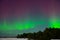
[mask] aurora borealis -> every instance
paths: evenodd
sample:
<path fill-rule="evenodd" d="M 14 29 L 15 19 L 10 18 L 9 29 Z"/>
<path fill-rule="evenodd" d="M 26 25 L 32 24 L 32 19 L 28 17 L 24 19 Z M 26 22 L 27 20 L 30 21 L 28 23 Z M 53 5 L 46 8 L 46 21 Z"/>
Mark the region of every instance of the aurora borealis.
<path fill-rule="evenodd" d="M 60 15 L 60 1 L 58 0 L 0 0 L 0 34 L 1 36 L 4 35 L 2 36 L 7 35 L 15 35 L 20 33 L 29 32 L 35 32 L 41 30 L 45 30 L 43 29 L 47 27 L 56 28 L 60 28 L 60 17 L 59 19 Z"/>

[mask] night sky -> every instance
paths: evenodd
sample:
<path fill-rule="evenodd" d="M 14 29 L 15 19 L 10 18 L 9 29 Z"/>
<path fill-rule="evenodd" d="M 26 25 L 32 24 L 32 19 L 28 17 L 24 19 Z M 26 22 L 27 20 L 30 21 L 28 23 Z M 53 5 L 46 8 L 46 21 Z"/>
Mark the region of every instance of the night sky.
<path fill-rule="evenodd" d="M 16 36 L 18 34 L 29 32 L 36 32 L 40 30 L 42 31 L 47 27 L 51 27 L 60 28 L 56 26 L 60 26 L 60 17 L 59 19 L 60 15 L 60 0 L 0 0 L 0 36 Z M 57 22 L 56 23 L 56 21 L 57 21 Z"/>

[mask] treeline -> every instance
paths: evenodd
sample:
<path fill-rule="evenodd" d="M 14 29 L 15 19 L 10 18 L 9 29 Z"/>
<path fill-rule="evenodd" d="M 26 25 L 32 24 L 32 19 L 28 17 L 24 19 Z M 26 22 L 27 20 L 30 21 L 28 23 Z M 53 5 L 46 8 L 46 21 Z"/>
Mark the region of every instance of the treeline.
<path fill-rule="evenodd" d="M 46 28 L 43 32 L 39 31 L 40 32 L 28 33 L 19 34 L 18 33 L 17 38 L 27 38 L 37 40 L 45 40 L 56 39 L 60 39 L 60 29 L 58 29 L 52 28 L 54 29 L 50 28 Z"/>

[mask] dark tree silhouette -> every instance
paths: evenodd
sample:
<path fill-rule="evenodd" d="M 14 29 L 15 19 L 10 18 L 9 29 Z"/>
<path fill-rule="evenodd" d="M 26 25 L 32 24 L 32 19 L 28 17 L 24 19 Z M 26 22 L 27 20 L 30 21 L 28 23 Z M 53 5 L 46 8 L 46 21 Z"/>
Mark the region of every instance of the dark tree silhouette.
<path fill-rule="evenodd" d="M 17 38 L 25 38 L 37 40 L 45 40 L 56 39 L 60 39 L 60 29 L 56 28 L 46 28 L 43 32 L 39 31 L 40 32 L 28 33 L 24 33 L 19 35 L 18 33 Z"/>

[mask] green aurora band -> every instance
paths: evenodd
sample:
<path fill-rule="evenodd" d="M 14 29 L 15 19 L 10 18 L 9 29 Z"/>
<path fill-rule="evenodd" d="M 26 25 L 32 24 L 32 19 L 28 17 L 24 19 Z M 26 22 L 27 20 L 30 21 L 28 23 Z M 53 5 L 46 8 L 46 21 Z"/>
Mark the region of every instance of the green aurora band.
<path fill-rule="evenodd" d="M 1 25 L 0 23 L 0 30 L 26 30 L 32 28 L 34 28 L 38 25 L 44 25 L 45 21 L 43 20 L 35 20 L 37 21 L 33 20 L 26 20 L 22 21 L 18 22 L 20 21 L 15 21 L 11 23 L 8 23 L 5 19 L 4 21 Z"/>
<path fill-rule="evenodd" d="M 8 23 L 7 19 L 6 21 L 5 19 L 1 25 L 0 23 L 0 30 L 25 30 L 37 27 L 38 25 L 42 25 L 46 24 L 46 21 L 44 19 L 36 20 L 38 19 L 34 20 L 25 20 L 21 21 L 20 19 L 20 21 L 16 20 L 11 23 Z M 53 16 L 50 20 L 48 25 L 50 25 L 47 27 L 54 28 L 60 28 L 60 19 L 55 17 L 53 19 Z"/>
<path fill-rule="evenodd" d="M 49 24 L 50 28 L 60 28 L 60 19 L 56 17 L 52 17 L 50 20 Z"/>

